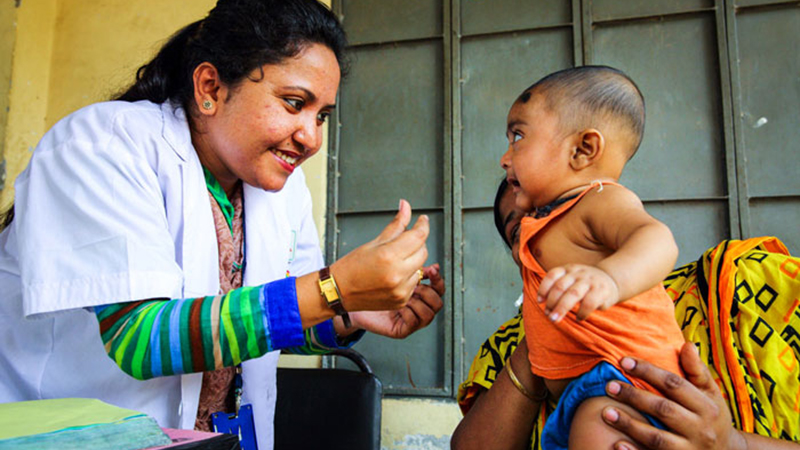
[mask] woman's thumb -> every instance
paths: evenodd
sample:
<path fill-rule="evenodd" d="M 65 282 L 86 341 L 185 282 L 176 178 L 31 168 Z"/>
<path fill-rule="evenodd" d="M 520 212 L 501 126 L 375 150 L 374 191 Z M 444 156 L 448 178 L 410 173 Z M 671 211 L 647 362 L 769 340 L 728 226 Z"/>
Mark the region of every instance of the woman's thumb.
<path fill-rule="evenodd" d="M 393 220 L 386 226 L 376 239 L 377 244 L 384 243 L 393 240 L 403 232 L 410 222 L 411 216 L 411 208 L 409 203 L 405 200 L 401 199 L 399 203 L 399 209 Z"/>

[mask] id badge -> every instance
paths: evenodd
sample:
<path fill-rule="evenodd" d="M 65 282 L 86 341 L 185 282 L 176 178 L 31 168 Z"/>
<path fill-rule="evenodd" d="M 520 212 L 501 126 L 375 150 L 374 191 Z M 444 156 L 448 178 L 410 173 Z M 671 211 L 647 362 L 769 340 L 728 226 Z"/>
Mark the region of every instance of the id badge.
<path fill-rule="evenodd" d="M 239 409 L 238 414 L 230 414 L 223 412 L 212 413 L 212 421 L 215 432 L 238 435 L 242 450 L 258 450 L 255 435 L 255 430 L 253 413 L 251 404 L 244 404 Z"/>

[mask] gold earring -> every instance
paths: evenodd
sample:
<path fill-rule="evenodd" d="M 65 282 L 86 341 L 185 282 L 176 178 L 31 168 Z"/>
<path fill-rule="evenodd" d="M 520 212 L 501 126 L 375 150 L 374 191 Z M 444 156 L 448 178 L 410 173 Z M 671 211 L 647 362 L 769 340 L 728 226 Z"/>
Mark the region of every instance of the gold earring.
<path fill-rule="evenodd" d="M 205 100 L 204 102 L 203 100 L 202 107 L 206 110 L 211 110 L 213 107 L 213 103 L 209 100 Z"/>

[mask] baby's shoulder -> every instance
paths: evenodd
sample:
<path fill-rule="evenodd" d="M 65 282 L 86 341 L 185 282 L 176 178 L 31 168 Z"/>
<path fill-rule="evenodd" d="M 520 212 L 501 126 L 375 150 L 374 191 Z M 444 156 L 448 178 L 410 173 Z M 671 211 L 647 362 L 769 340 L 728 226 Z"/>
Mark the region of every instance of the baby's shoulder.
<path fill-rule="evenodd" d="M 643 203 L 637 194 L 624 186 L 614 183 L 605 183 L 601 184 L 597 183 L 590 188 L 575 207 L 589 211 L 597 209 L 603 212 L 607 212 L 611 209 L 618 208 L 628 208 L 632 207 L 638 209 L 643 207 Z"/>

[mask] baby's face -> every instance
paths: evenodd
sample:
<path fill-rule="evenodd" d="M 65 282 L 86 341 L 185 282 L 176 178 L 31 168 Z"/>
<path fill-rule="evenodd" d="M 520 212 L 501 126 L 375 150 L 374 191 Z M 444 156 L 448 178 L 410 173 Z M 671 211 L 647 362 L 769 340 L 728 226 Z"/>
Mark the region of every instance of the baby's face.
<path fill-rule="evenodd" d="M 558 116 L 546 108 L 541 97 L 535 95 L 526 102 L 517 101 L 512 107 L 508 115 L 507 125 L 508 149 L 501 159 L 501 166 L 506 172 L 507 178 L 515 193 L 517 207 L 525 211 L 532 211 L 534 207 L 541 207 L 553 201 L 566 190 L 561 185 L 566 181 L 569 173 L 570 136 L 565 136 L 559 125 Z"/>

